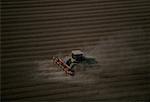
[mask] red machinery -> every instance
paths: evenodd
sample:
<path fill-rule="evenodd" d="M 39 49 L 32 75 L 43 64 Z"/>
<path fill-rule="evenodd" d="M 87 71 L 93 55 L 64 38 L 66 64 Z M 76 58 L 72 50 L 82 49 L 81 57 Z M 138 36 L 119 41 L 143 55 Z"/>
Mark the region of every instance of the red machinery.
<path fill-rule="evenodd" d="M 64 72 L 68 75 L 69 75 L 73 76 L 74 74 L 74 70 L 71 69 L 62 59 L 57 57 L 53 57 L 53 63 L 58 65 L 59 67 L 63 69 Z"/>

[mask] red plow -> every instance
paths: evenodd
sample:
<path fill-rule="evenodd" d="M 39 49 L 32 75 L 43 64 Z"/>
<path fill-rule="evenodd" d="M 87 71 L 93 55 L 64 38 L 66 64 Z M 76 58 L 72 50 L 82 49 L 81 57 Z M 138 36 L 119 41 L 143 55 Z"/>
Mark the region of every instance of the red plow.
<path fill-rule="evenodd" d="M 59 66 L 66 74 L 66 75 L 70 75 L 73 76 L 74 74 L 74 70 L 71 69 L 62 59 L 57 57 L 53 57 L 53 63 Z"/>

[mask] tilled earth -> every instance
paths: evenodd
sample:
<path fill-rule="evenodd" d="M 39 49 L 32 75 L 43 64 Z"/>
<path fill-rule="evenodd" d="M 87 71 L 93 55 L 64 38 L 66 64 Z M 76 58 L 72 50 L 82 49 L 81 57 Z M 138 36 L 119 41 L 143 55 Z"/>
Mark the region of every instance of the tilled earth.
<path fill-rule="evenodd" d="M 80 100 L 89 101 L 95 100 L 100 101 L 118 101 L 133 102 L 137 101 L 142 102 L 146 102 L 150 101 L 150 46 L 150 29 L 150 0 L 126 0 L 122 1 L 116 0 L 35 0 L 6 0 L 2 2 L 2 25 L 1 48 L 2 48 L 1 63 L 2 70 L 1 71 L 1 95 L 2 101 L 61 101 L 76 101 Z M 79 49 L 84 50 L 85 54 L 93 56 L 98 63 L 93 65 L 86 65 L 75 68 L 76 73 L 74 77 L 65 75 L 62 70 L 52 63 L 52 56 L 58 55 L 59 56 L 65 56 L 75 49 Z"/>

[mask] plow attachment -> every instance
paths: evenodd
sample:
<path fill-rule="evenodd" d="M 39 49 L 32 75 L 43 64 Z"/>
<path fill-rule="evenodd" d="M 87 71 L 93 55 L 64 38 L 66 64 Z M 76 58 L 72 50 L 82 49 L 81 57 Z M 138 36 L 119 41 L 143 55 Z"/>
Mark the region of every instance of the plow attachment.
<path fill-rule="evenodd" d="M 71 69 L 62 59 L 57 57 L 53 57 L 53 63 L 57 65 L 68 75 L 69 75 L 73 76 L 74 74 L 74 70 Z"/>

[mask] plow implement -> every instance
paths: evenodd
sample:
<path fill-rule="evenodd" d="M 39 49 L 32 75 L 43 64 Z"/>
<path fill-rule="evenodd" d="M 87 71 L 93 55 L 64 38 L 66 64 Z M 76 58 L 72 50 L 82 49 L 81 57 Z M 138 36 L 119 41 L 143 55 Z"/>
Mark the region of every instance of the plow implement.
<path fill-rule="evenodd" d="M 67 65 L 62 59 L 57 57 L 53 57 L 53 63 L 59 66 L 66 74 L 66 75 L 70 75 L 73 76 L 74 74 L 74 70 L 71 69 L 70 66 Z"/>

